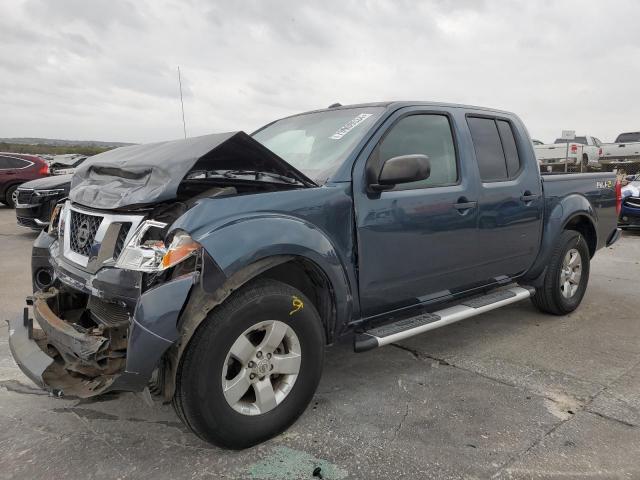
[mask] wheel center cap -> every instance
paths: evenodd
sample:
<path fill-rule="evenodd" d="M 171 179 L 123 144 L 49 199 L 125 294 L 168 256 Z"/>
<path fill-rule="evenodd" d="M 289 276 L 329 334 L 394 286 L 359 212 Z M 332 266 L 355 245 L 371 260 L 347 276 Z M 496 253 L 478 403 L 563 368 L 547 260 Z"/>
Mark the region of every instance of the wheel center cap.
<path fill-rule="evenodd" d="M 270 370 L 270 365 L 268 361 L 266 360 L 262 360 L 257 363 L 257 364 L 255 368 L 256 373 L 260 376 L 263 376 L 267 374 Z"/>

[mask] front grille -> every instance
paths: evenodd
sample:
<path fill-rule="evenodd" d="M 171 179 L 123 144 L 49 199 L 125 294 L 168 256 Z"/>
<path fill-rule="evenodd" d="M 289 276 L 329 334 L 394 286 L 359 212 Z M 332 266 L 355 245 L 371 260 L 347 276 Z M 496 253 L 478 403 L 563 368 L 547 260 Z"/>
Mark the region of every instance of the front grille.
<path fill-rule="evenodd" d="M 124 325 L 128 323 L 130 317 L 128 309 L 124 306 L 114 303 L 104 301 L 97 297 L 91 296 L 88 303 L 87 308 L 90 312 L 92 317 L 97 321 L 109 327 L 114 327 Z"/>
<path fill-rule="evenodd" d="M 113 258 L 117 260 L 125 245 L 125 242 L 131 227 L 131 223 L 123 223 L 120 228 L 118 237 L 115 245 Z"/>
<path fill-rule="evenodd" d="M 624 203 L 629 206 L 635 208 L 640 208 L 640 198 L 633 197 L 629 197 L 625 199 Z"/>
<path fill-rule="evenodd" d="M 95 239 L 96 233 L 103 218 L 99 216 L 90 215 L 78 212 L 72 210 L 70 222 L 70 247 L 72 251 L 81 255 L 88 257 Z"/>
<path fill-rule="evenodd" d="M 33 194 L 33 190 L 19 189 L 18 190 L 17 203 L 20 204 L 30 204 Z"/>

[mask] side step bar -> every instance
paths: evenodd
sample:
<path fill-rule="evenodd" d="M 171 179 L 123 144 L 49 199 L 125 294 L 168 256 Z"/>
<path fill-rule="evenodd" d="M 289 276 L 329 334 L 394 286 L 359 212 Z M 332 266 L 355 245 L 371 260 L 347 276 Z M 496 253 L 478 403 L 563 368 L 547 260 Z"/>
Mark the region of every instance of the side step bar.
<path fill-rule="evenodd" d="M 522 300 L 531 297 L 535 292 L 535 288 L 515 286 L 485 295 L 465 300 L 459 304 L 436 312 L 423 314 L 384 325 L 371 329 L 357 335 L 354 342 L 354 351 L 362 352 L 386 345 L 481 314 Z"/>

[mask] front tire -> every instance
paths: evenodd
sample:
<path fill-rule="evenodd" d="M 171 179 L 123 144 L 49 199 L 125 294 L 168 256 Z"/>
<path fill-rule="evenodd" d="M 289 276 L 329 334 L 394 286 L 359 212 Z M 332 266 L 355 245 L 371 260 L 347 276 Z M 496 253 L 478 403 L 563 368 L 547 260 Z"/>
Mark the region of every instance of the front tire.
<path fill-rule="evenodd" d="M 15 208 L 15 206 L 17 202 L 17 191 L 18 185 L 14 185 L 10 187 L 6 190 L 5 197 L 5 201 L 4 203 L 10 208 Z"/>
<path fill-rule="evenodd" d="M 588 247 L 582 235 L 578 231 L 568 230 L 562 233 L 552 254 L 545 275 L 542 287 L 538 289 L 532 299 L 533 304 L 541 311 L 556 315 L 565 315 L 575 310 L 580 304 L 587 288 L 590 268 L 590 255 Z"/>
<path fill-rule="evenodd" d="M 324 332 L 321 319 L 311 302 L 294 287 L 272 280 L 257 280 L 236 291 L 221 305 L 212 311 L 193 336 L 185 351 L 178 368 L 174 404 L 179 416 L 194 433 L 204 440 L 222 447 L 237 449 L 249 447 L 279 434 L 291 425 L 304 411 L 314 394 L 321 376 L 324 350 Z"/>

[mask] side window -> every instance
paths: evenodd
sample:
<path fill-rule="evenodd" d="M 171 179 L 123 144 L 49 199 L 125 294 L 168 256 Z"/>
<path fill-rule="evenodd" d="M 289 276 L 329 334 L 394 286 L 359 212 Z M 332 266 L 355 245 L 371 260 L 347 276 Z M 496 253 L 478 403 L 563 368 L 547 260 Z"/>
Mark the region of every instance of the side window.
<path fill-rule="evenodd" d="M 10 168 L 18 168 L 16 169 L 23 168 L 29 166 L 30 162 L 28 162 L 24 160 L 12 157 L 8 157 L 9 164 Z"/>
<path fill-rule="evenodd" d="M 506 180 L 508 177 L 505 158 L 500 139 L 496 123 L 493 119 L 476 117 L 468 117 L 468 123 L 471 133 L 481 178 L 485 182 Z"/>
<path fill-rule="evenodd" d="M 0 157 L 0 169 L 10 169 L 23 168 L 29 166 L 30 162 L 18 158 L 5 156 Z"/>
<path fill-rule="evenodd" d="M 467 119 L 473 142 L 482 182 L 504 181 L 514 177 L 520 169 L 520 161 L 515 140 L 511 126 L 507 121 L 481 117 L 469 117 Z"/>
<path fill-rule="evenodd" d="M 422 154 L 429 156 L 431 167 L 430 177 L 424 180 L 399 185 L 393 190 L 402 190 L 451 185 L 457 182 L 458 176 L 456 156 L 453 137 L 450 124 L 447 116 L 436 114 L 418 114 L 405 117 L 398 121 L 386 135 L 378 146 L 377 151 L 379 165 L 390 158 L 403 155 Z"/>
<path fill-rule="evenodd" d="M 499 131 L 506 162 L 508 178 L 513 178 L 520 169 L 520 161 L 515 140 L 511 126 L 509 122 L 502 120 L 497 120 L 496 122 Z"/>

